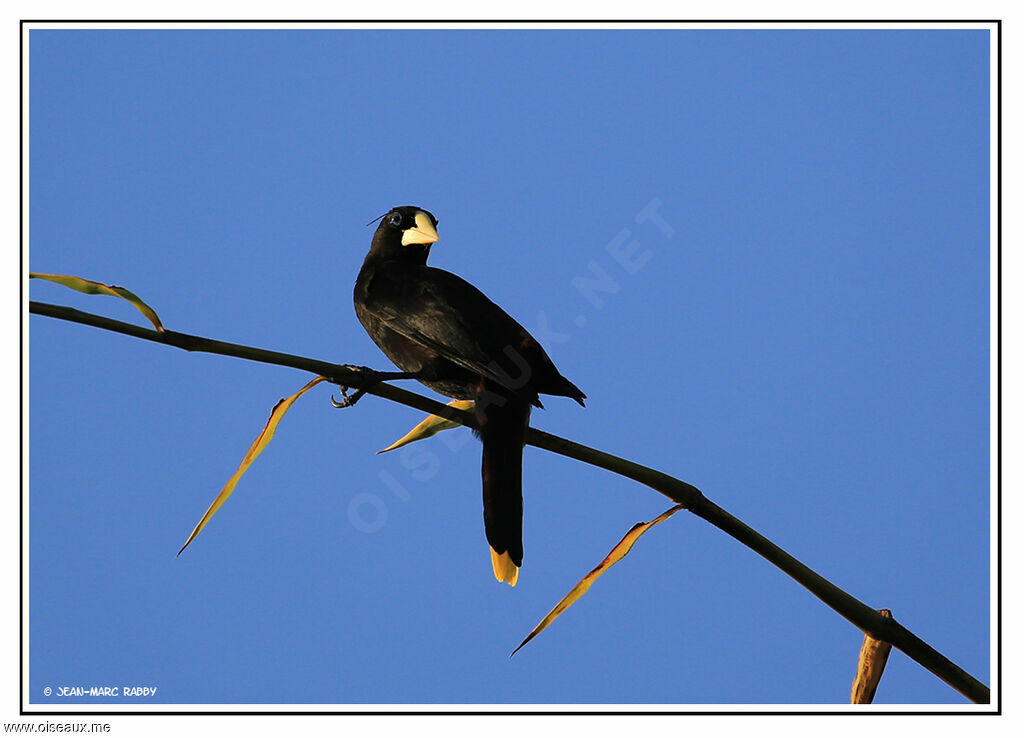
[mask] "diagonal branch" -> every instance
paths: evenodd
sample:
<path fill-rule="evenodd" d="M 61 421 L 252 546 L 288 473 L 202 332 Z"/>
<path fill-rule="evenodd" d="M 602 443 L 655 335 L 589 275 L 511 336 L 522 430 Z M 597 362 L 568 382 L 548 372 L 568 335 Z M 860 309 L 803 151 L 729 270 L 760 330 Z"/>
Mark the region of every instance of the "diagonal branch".
<path fill-rule="evenodd" d="M 694 486 L 658 471 L 572 441 L 530 428 L 525 436 L 528 444 L 596 466 L 637 481 L 666 496 L 750 548 L 798 582 L 823 602 L 872 638 L 890 643 L 975 703 L 990 704 L 990 689 L 893 619 L 886 617 L 845 592 L 708 499 Z M 299 369 L 324 376 L 332 383 L 347 387 L 360 387 L 369 393 L 476 429 L 477 425 L 472 415 L 403 389 L 383 383 L 370 384 L 377 372 L 365 367 L 338 364 L 170 331 L 160 332 L 66 307 L 32 301 L 29 308 L 32 313 L 88 325 L 192 351 L 208 352 Z"/>

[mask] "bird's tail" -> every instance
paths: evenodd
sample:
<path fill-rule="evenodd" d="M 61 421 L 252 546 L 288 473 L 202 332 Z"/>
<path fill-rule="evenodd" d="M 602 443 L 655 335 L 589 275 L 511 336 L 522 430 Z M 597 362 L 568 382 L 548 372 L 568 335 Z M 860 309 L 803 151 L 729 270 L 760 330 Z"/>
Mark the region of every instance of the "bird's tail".
<path fill-rule="evenodd" d="M 507 397 L 502 405 L 498 399 L 482 408 L 479 402 L 477 408 L 477 417 L 481 425 L 480 434 L 483 446 L 482 467 L 484 515 L 486 536 L 490 545 L 493 570 L 497 580 L 507 582 L 512 586 L 516 585 L 523 556 L 522 531 L 522 461 L 524 441 L 530 413 L 530 405 L 519 398 Z"/>

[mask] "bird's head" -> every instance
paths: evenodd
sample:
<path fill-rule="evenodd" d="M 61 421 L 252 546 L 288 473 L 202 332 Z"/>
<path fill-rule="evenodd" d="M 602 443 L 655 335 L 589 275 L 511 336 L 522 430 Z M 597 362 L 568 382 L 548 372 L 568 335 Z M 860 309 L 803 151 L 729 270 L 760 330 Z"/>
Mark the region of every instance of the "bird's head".
<path fill-rule="evenodd" d="M 416 206 L 400 206 L 394 208 L 382 217 L 374 236 L 374 241 L 403 246 L 423 246 L 431 244 L 439 240 L 436 228 L 438 221 L 431 213 Z"/>

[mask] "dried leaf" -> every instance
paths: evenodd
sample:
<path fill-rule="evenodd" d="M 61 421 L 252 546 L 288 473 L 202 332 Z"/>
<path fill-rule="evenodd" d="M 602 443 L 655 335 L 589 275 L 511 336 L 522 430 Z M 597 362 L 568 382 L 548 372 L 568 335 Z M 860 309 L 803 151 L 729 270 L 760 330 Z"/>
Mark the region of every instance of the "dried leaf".
<path fill-rule="evenodd" d="M 859 657 L 856 677 L 851 690 L 851 704 L 869 704 L 873 701 L 877 687 L 882 677 L 892 645 L 865 634 Z M 892 618 L 891 610 L 883 609 L 878 612 L 884 617 Z"/>
<path fill-rule="evenodd" d="M 164 331 L 161 321 L 153 309 L 146 304 L 136 295 L 123 287 L 108 285 L 74 276 L 37 273 L 30 273 L 28 277 L 42 279 L 62 285 L 86 294 L 103 294 L 119 297 L 126 300 L 136 307 L 153 325 L 158 332 Z"/>
<path fill-rule="evenodd" d="M 568 608 L 578 600 L 602 574 L 626 555 L 640 536 L 652 527 L 664 521 L 683 508 L 682 504 L 671 508 L 650 522 L 638 523 L 631 528 L 623 538 L 610 552 L 601 563 L 590 572 L 555 606 L 512 653 L 510 657 L 546 628 Z"/>
<path fill-rule="evenodd" d="M 306 392 L 318 383 L 326 381 L 325 377 L 321 376 L 312 380 L 296 393 L 288 398 L 280 400 L 275 406 L 263 430 L 250 447 L 238 469 L 214 500 L 177 554 L 180 555 L 196 537 L 223 503 L 229 498 L 239 480 L 253 462 L 267 446 L 273 437 L 278 425 L 293 403 Z"/>
<path fill-rule="evenodd" d="M 404 436 L 389 446 L 377 452 L 379 454 L 396 449 L 410 443 L 430 437 L 442 431 L 461 426 L 460 424 L 437 415 L 429 415 Z M 465 411 L 473 408 L 473 402 L 469 400 L 454 400 L 449 402 L 448 406 Z"/>

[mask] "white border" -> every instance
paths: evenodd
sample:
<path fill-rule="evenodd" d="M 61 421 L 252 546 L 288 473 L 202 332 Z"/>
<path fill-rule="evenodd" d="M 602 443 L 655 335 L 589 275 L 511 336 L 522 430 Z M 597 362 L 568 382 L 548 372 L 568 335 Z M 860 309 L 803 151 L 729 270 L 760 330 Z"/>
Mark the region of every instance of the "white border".
<path fill-rule="evenodd" d="M 990 184 L 991 188 L 990 267 L 991 290 L 990 309 L 990 393 L 991 543 L 991 664 L 993 705 L 785 705 L 585 704 L 553 705 L 463 705 L 325 704 L 310 705 L 272 704 L 134 704 L 128 703 L 76 704 L 33 703 L 26 693 L 20 709 L 48 715 L 47 723 L 67 722 L 61 715 L 87 715 L 95 713 L 212 713 L 235 712 L 251 713 L 378 712 L 392 713 L 495 712 L 726 712 L 739 714 L 756 712 L 859 713 L 923 712 L 948 713 L 992 712 L 998 705 L 1000 664 L 996 638 L 999 623 L 995 595 L 998 590 L 997 553 L 998 520 L 997 509 L 998 430 L 996 424 L 998 409 L 997 381 L 998 311 L 998 163 L 999 38 L 996 23 L 982 22 L 948 23 L 849 22 L 798 23 L 794 22 L 738 23 L 718 22 L 670 23 L 537 22 L 491 23 L 406 23 L 352 22 L 336 23 L 280 22 L 269 23 L 159 22 L 142 21 L 129 23 L 97 22 L 25 23 L 22 28 L 23 133 L 22 137 L 24 170 L 21 183 L 24 193 L 21 212 L 24 230 L 23 253 L 27 254 L 29 239 L 29 139 L 29 32 L 34 29 L 144 29 L 163 28 L 186 29 L 469 29 L 803 29 L 985 29 L 991 32 L 990 80 Z M 23 597 L 23 686 L 29 685 L 29 569 L 27 476 L 29 451 L 28 402 L 30 389 L 26 381 L 22 388 L 24 416 L 21 430 L 24 441 L 22 460 L 26 487 L 22 489 L 24 537 L 22 543 L 24 588 Z M 24 372 L 28 378 L 28 302 L 27 274 L 21 274 Z"/>

